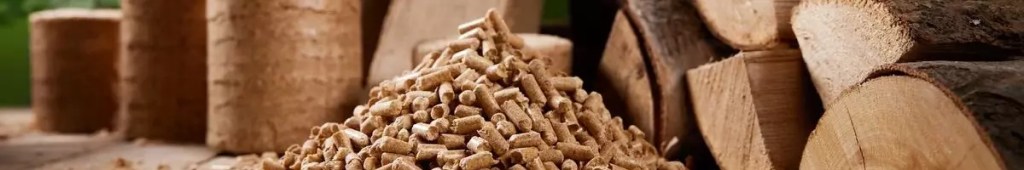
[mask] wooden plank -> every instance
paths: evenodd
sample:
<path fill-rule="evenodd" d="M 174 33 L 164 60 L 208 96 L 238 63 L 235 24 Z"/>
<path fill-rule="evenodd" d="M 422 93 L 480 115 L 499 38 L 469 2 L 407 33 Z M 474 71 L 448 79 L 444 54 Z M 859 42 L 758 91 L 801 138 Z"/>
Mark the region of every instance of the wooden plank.
<path fill-rule="evenodd" d="M 82 154 L 71 158 L 64 159 L 50 163 L 35 169 L 51 169 L 55 170 L 72 169 L 114 169 L 118 168 L 141 169 L 186 169 L 191 167 L 195 167 L 199 163 L 215 156 L 215 152 L 201 145 L 186 145 L 154 143 L 122 143 L 112 146 L 86 154 Z"/>
<path fill-rule="evenodd" d="M 596 85 L 601 93 L 606 95 L 605 99 L 606 105 L 611 112 L 621 116 L 628 122 L 638 127 L 646 134 L 656 134 L 653 102 L 654 102 L 650 78 L 638 40 L 632 27 L 625 15 L 620 11 L 616 15 L 599 68 L 600 72 L 599 81 Z M 654 141 L 655 135 L 646 135 L 648 141 Z"/>
<path fill-rule="evenodd" d="M 796 42 L 791 27 L 790 22 L 791 10 L 802 0 L 695 0 L 694 3 L 708 27 L 712 32 L 723 41 L 733 47 L 742 50 L 763 50 L 777 48 L 785 48 L 789 43 Z"/>
<path fill-rule="evenodd" d="M 886 1 L 864 0 L 841 1 L 831 0 L 808 0 L 794 8 L 793 28 L 814 83 L 827 109 L 841 92 L 863 80 L 874 67 L 892 63 L 928 60 L 1002 60 L 1005 54 L 1020 54 L 1024 49 L 1024 30 L 1020 27 L 1024 22 L 1024 1 L 1014 0 L 965 1 L 923 0 L 896 0 Z"/>
<path fill-rule="evenodd" d="M 33 130 L 30 126 L 32 121 L 34 117 L 30 108 L 0 108 L 0 141 L 10 138 L 15 137 Z"/>
<path fill-rule="evenodd" d="M 656 128 L 660 130 L 655 135 L 655 143 L 664 144 L 674 138 L 687 142 L 685 138 L 693 128 L 689 117 L 687 105 L 686 83 L 684 77 L 686 70 L 710 61 L 715 54 L 714 46 L 707 40 L 711 38 L 707 33 L 696 11 L 689 1 L 635 0 L 625 0 L 623 9 L 639 34 L 640 43 L 647 62 L 651 67 L 655 88 L 652 88 L 655 100 L 655 118 L 662 121 L 656 123 Z M 661 149 L 665 155 L 677 155 L 679 147 L 668 148 L 662 145 Z"/>
<path fill-rule="evenodd" d="M 923 169 L 939 167 L 957 169 L 1024 169 L 1024 146 L 1020 145 L 1020 134 L 1024 134 L 1024 100 L 1024 69 L 1024 61 L 983 62 L 927 61 L 901 64 L 886 65 L 869 75 L 868 80 L 843 93 L 832 109 L 827 112 L 810 138 L 801 165 L 801 169 L 826 169 L 840 167 L 860 167 L 890 169 Z"/>
<path fill-rule="evenodd" d="M 811 93 L 803 64 L 800 59 L 799 51 L 792 49 L 752 52 L 743 52 L 725 60 L 710 64 L 688 71 L 688 79 L 696 122 L 702 133 L 712 154 L 723 169 L 796 169 L 800 161 L 800 155 L 812 125 L 808 119 L 811 114 L 816 112 L 807 94 Z"/>
<path fill-rule="evenodd" d="M 0 169 L 31 169 L 60 160 L 75 157 L 101 149 L 110 147 L 116 145 L 120 140 L 112 136 L 76 135 L 52 135 L 35 133 L 11 138 L 0 143 Z"/>
<path fill-rule="evenodd" d="M 488 9 L 495 8 L 504 13 L 505 18 L 509 21 L 510 27 L 518 28 L 517 24 L 530 25 L 540 25 L 528 23 L 539 22 L 540 18 L 532 18 L 535 14 L 527 15 L 527 13 L 540 13 L 539 8 L 524 8 L 532 5 L 521 5 L 516 3 L 528 4 L 538 0 L 393 0 L 386 16 L 378 46 L 371 63 L 367 83 L 373 85 L 383 80 L 391 78 L 411 69 L 413 65 L 411 58 L 412 52 L 418 43 L 443 38 L 459 36 L 455 29 L 459 24 L 481 17 Z M 523 32 L 540 29 L 539 28 L 518 30 L 513 29 L 512 32 Z M 515 15 L 509 15 L 509 10 L 517 10 Z"/>

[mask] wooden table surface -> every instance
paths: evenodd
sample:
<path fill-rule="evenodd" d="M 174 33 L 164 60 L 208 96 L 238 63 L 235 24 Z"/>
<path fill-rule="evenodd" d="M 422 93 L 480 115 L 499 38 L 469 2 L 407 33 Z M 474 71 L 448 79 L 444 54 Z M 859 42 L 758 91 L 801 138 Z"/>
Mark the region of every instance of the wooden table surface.
<path fill-rule="evenodd" d="M 128 141 L 115 134 L 100 132 L 93 134 L 49 134 L 36 131 L 31 128 L 32 115 L 29 108 L 0 108 L 0 170 L 53 169 L 65 170 L 72 169 L 166 169 L 174 170 L 183 169 L 215 170 L 220 169 L 232 169 L 238 161 L 233 155 L 220 155 L 201 144 L 175 144 L 141 140 Z"/>

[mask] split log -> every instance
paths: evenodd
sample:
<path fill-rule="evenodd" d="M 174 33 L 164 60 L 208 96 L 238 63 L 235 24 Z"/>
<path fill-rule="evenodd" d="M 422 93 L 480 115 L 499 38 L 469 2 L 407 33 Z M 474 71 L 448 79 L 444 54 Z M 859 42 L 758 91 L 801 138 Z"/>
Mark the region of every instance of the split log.
<path fill-rule="evenodd" d="M 865 82 L 846 91 L 825 114 L 809 139 L 800 169 L 873 168 L 894 169 L 1024 169 L 1024 148 L 1020 138 L 1024 132 L 1024 93 L 1024 61 L 987 62 L 927 61 L 923 62 L 887 65 L 873 72 Z"/>
<path fill-rule="evenodd" d="M 813 124 L 809 118 L 811 114 L 821 112 L 813 106 L 817 103 L 807 97 L 813 97 L 806 71 L 800 58 L 800 51 L 793 49 L 778 49 L 778 50 L 754 52 L 742 52 L 733 57 L 688 71 L 688 79 L 696 122 L 712 154 L 723 169 L 796 169 L 800 161 L 800 155 Z"/>
<path fill-rule="evenodd" d="M 655 100 L 655 118 L 661 122 L 655 122 L 655 126 L 658 131 L 655 138 L 655 143 L 663 144 L 662 153 L 668 155 L 677 155 L 679 147 L 668 148 L 664 144 L 674 138 L 684 140 L 690 131 L 692 124 L 689 119 L 686 104 L 685 71 L 710 61 L 715 54 L 714 46 L 707 39 L 714 39 L 708 35 L 696 11 L 690 2 L 684 1 L 640 0 L 626 0 L 623 5 L 624 11 L 637 30 L 639 41 L 649 64 L 655 88 L 652 88 Z"/>
<path fill-rule="evenodd" d="M 362 87 L 361 41 L 352 41 L 360 39 L 360 0 L 334 0 L 312 6 L 312 0 L 271 0 L 261 1 L 239 0 L 210 1 L 209 39 L 210 61 L 210 99 L 208 145 L 213 148 L 235 153 L 253 153 L 269 151 L 284 151 L 290 144 L 303 142 L 310 128 L 328 122 L 338 122 L 351 115 L 351 109 L 360 102 L 355 97 Z M 292 6 L 306 6 L 296 9 Z"/>
<path fill-rule="evenodd" d="M 30 17 L 31 27 L 32 102 L 36 127 L 43 131 L 71 133 L 90 133 L 103 129 L 113 130 L 114 126 L 113 122 L 117 111 L 117 98 L 116 94 L 117 76 L 116 63 L 119 50 L 119 21 L 122 14 L 117 10 L 100 10 L 58 9 L 33 13 Z"/>
<path fill-rule="evenodd" d="M 600 83 L 596 85 L 602 94 L 606 95 L 604 98 L 608 108 L 612 113 L 616 113 L 639 128 L 645 133 L 648 141 L 654 141 L 655 123 L 652 88 L 645 61 L 638 43 L 639 43 L 634 31 L 626 16 L 620 11 L 616 15 L 599 67 L 600 73 Z"/>
<path fill-rule="evenodd" d="M 126 133 L 128 138 L 144 138 L 156 140 L 184 141 L 200 143 L 204 141 L 207 127 L 207 65 L 205 0 L 122 0 L 121 6 L 123 17 L 121 28 L 121 63 L 120 67 L 121 89 L 120 110 L 123 114 Z"/>
<path fill-rule="evenodd" d="M 762 50 L 787 46 L 788 43 L 795 41 L 790 24 L 791 11 L 793 7 L 800 3 L 800 0 L 695 0 L 694 3 L 708 27 L 717 37 L 734 48 L 745 50 Z"/>
<path fill-rule="evenodd" d="M 528 18 L 540 15 L 527 13 L 541 13 L 540 8 L 526 8 L 531 5 L 541 0 L 393 0 L 384 21 L 383 29 L 380 34 L 379 42 L 370 65 L 367 84 L 375 85 L 384 80 L 397 76 L 401 73 L 412 69 L 414 65 L 410 56 L 418 43 L 442 38 L 459 36 L 458 32 L 451 30 L 460 24 L 476 19 L 489 9 L 495 8 L 502 12 L 513 32 L 520 33 L 533 30 L 537 30 L 540 28 L 522 28 L 518 25 L 539 25 L 540 18 Z M 516 12 L 509 12 L 516 9 Z"/>
<path fill-rule="evenodd" d="M 567 39 L 551 35 L 527 33 L 518 33 L 516 35 L 523 39 L 525 45 L 523 49 L 525 51 L 533 57 L 541 57 L 547 63 L 549 63 L 549 70 L 570 74 L 572 67 L 572 48 L 573 44 Z M 446 38 L 442 39 L 428 41 L 418 44 L 414 50 L 412 58 L 413 63 L 420 63 L 424 56 L 432 52 L 438 52 L 446 48 L 448 44 L 457 39 L 453 38 Z"/>
<path fill-rule="evenodd" d="M 1024 1 L 1014 0 L 970 1 L 920 0 L 891 0 L 887 1 L 867 0 L 838 1 L 834 0 L 808 0 L 795 8 L 792 20 L 795 33 L 814 83 L 827 108 L 838 96 L 841 92 L 861 81 L 874 67 L 890 63 L 933 60 L 995 60 L 1006 53 L 1020 54 L 1024 48 L 1024 30 L 1020 27 L 1024 22 Z"/>

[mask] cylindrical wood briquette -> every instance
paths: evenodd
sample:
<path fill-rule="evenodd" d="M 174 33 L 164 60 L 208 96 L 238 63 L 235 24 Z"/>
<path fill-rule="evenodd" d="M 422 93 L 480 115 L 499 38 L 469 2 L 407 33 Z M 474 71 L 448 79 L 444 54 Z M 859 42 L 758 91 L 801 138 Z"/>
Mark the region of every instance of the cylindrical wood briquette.
<path fill-rule="evenodd" d="M 64 133 L 91 133 L 101 129 L 113 130 L 116 126 L 114 122 L 118 108 L 117 86 L 118 82 L 117 64 L 119 53 L 119 23 L 121 19 L 120 11 L 110 10 L 57 9 L 33 13 L 29 18 L 31 25 L 31 62 L 32 106 L 35 118 L 35 126 L 42 131 Z"/>
<path fill-rule="evenodd" d="M 122 18 L 120 30 L 120 59 L 119 63 L 120 91 L 119 108 L 125 136 L 129 138 L 142 138 L 158 140 L 202 143 L 207 137 L 207 101 L 208 97 L 207 92 L 207 35 L 206 2 L 202 0 L 122 0 L 121 4 Z M 273 149 L 282 149 L 290 143 L 300 143 L 307 128 L 324 122 L 312 122 L 289 129 L 295 140 L 288 140 L 274 143 L 282 144 Z M 247 130 L 251 127 L 245 126 Z"/>

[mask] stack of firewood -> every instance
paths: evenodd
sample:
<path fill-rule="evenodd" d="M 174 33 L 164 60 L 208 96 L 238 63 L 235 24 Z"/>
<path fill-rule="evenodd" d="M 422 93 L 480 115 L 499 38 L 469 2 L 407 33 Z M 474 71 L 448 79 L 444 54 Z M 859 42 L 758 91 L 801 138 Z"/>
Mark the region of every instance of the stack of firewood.
<path fill-rule="evenodd" d="M 817 0 L 762 0 L 742 1 L 697 0 L 690 2 L 627 0 L 616 18 L 601 65 L 603 84 L 609 84 L 604 93 L 631 98 L 618 103 L 628 119 L 633 121 L 667 151 L 673 151 L 672 139 L 697 146 L 684 145 L 680 155 L 700 157 L 693 148 L 706 147 L 717 166 L 726 169 L 824 169 L 882 167 L 911 169 L 935 167 L 1014 169 L 1024 168 L 1024 146 L 1020 137 L 1024 132 L 1024 69 L 1024 61 L 1017 60 L 1024 50 L 1024 2 L 1011 0 L 967 1 L 856 0 L 852 1 Z"/>

